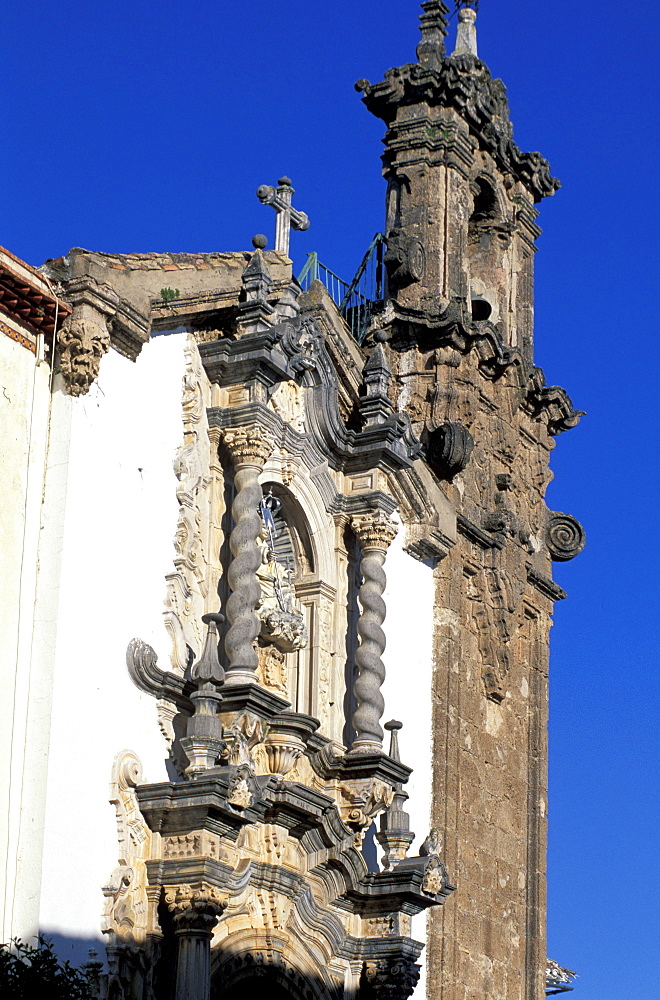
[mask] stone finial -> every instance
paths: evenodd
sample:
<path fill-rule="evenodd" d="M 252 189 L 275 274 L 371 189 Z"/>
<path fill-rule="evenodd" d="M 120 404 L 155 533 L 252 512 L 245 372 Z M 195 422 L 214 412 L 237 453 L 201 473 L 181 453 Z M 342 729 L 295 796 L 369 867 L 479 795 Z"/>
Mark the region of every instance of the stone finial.
<path fill-rule="evenodd" d="M 445 51 L 444 39 L 447 34 L 449 9 L 442 0 L 428 0 L 421 4 L 423 12 L 420 16 L 420 23 L 422 38 L 416 50 L 416 54 L 420 64 L 426 68 L 433 70 L 439 70 Z"/>
<path fill-rule="evenodd" d="M 476 11 L 468 6 L 464 6 L 459 11 L 458 15 L 459 21 L 456 42 L 453 55 L 468 55 L 478 58 L 477 47 L 476 20 L 477 16 Z"/>
<path fill-rule="evenodd" d="M 262 250 L 257 247 L 242 275 L 243 299 L 239 306 L 238 324 L 241 332 L 246 333 L 260 332 L 269 328 L 272 322 L 273 307 L 269 304 L 267 298 L 271 283 L 271 276 Z"/>
<path fill-rule="evenodd" d="M 410 818 L 404 807 L 409 796 L 404 790 L 401 782 L 394 785 L 394 794 L 392 802 L 388 808 L 380 817 L 380 830 L 376 837 L 384 852 L 383 861 L 383 866 L 386 870 L 394 867 L 397 863 L 405 858 L 415 835 L 410 829 Z M 394 761 L 400 762 L 398 740 L 398 733 L 403 727 L 401 722 L 392 720 L 383 726 L 390 734 L 390 742 L 389 755 Z"/>

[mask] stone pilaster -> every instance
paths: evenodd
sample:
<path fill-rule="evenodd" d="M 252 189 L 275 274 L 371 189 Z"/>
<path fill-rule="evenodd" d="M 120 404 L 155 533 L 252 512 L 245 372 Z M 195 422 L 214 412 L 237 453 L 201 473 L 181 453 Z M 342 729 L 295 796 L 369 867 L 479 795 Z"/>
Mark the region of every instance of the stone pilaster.
<path fill-rule="evenodd" d="M 175 1000 L 210 1000 L 210 943 L 216 922 L 227 903 L 218 890 L 204 882 L 168 887 L 165 892 L 165 901 L 172 914 L 175 933 L 178 941 L 177 966 Z"/>
<path fill-rule="evenodd" d="M 360 566 L 363 582 L 358 595 L 361 608 L 357 626 L 361 642 L 355 655 L 358 673 L 354 689 L 358 707 L 353 716 L 353 724 L 356 734 L 352 747 L 354 751 L 370 751 L 382 749 L 383 731 L 379 723 L 384 710 L 384 699 L 380 691 L 386 674 L 382 659 L 386 641 L 382 626 L 386 613 L 385 604 L 382 597 L 387 582 L 383 566 L 387 550 L 397 531 L 397 525 L 381 510 L 354 516 L 351 520 L 351 526 L 360 544 L 362 555 Z"/>
<path fill-rule="evenodd" d="M 234 526 L 230 538 L 230 547 L 233 559 L 228 572 L 228 580 L 231 594 L 227 603 L 227 617 L 231 625 L 225 637 L 225 649 L 229 662 L 225 684 L 255 683 L 257 679 L 258 655 L 253 645 L 260 632 L 261 624 L 255 612 L 261 593 L 257 572 L 261 558 L 257 544 L 262 525 L 258 507 L 263 494 L 257 480 L 274 447 L 274 440 L 259 427 L 226 430 L 224 434 L 224 442 L 234 461 L 236 495 L 232 508 Z"/>

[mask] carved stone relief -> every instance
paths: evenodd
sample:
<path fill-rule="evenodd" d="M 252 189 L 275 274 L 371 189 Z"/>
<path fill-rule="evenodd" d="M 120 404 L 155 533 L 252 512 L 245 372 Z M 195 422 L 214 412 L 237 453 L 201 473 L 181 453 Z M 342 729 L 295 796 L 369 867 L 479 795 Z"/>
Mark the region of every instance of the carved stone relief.
<path fill-rule="evenodd" d="M 176 454 L 173 465 L 178 481 L 176 492 L 179 508 L 179 516 L 174 540 L 175 554 L 174 561 L 175 571 L 167 576 L 165 624 L 172 643 L 171 662 L 176 671 L 183 674 L 193 654 L 198 656 L 204 643 L 201 627 L 201 616 L 208 610 L 216 610 L 218 570 L 208 553 L 218 550 L 221 542 L 219 525 L 216 520 L 220 513 L 212 510 L 213 477 L 218 473 L 213 467 L 206 410 L 210 403 L 210 390 L 194 338 L 190 334 L 185 345 L 185 370 L 182 395 L 183 441 Z"/>
<path fill-rule="evenodd" d="M 122 751 L 116 756 L 112 771 L 110 790 L 110 802 L 115 806 L 119 847 L 118 857 L 119 865 L 115 868 L 103 889 L 105 900 L 102 918 L 102 930 L 110 947 L 122 942 L 143 943 L 150 928 L 147 888 L 146 860 L 150 857 L 151 834 L 140 813 L 134 789 L 142 780 L 142 766 L 136 755 L 129 751 Z"/>
<path fill-rule="evenodd" d="M 107 353 L 110 347 L 110 337 L 104 316 L 91 307 L 84 305 L 76 307 L 64 322 L 58 334 L 59 359 L 62 372 L 68 392 L 74 396 L 85 395 L 99 374 L 101 358 Z"/>

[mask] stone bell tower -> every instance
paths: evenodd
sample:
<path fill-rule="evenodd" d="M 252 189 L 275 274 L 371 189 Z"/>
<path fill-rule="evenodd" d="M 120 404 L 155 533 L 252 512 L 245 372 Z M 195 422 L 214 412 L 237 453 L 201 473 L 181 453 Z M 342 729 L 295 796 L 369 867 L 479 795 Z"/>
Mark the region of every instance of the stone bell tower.
<path fill-rule="evenodd" d="M 449 8 L 440 0 L 421 3 L 421 36 L 416 63 L 388 70 L 382 83 L 357 82 L 367 108 L 387 124 L 382 170 L 387 183 L 386 223 L 388 295 L 365 340 L 382 344 L 392 372 L 397 411 L 409 415 L 434 477 L 456 514 L 456 542 L 436 564 L 433 702 L 433 825 L 444 837 L 444 856 L 458 886 L 451 906 L 430 913 L 427 950 L 429 994 L 438 1000 L 537 1000 L 544 995 L 545 963 L 548 644 L 553 602 L 566 595 L 551 579 L 551 561 L 571 559 L 584 545 L 583 529 L 571 516 L 547 510 L 543 497 L 551 475 L 548 466 L 556 435 L 576 425 L 580 417 L 562 388 L 546 386 L 542 371 L 533 365 L 533 263 L 538 230 L 536 204 L 560 187 L 540 153 L 523 153 L 513 140 L 505 87 L 478 57 L 474 9 L 460 4 L 456 50 L 449 56 L 445 50 Z"/>

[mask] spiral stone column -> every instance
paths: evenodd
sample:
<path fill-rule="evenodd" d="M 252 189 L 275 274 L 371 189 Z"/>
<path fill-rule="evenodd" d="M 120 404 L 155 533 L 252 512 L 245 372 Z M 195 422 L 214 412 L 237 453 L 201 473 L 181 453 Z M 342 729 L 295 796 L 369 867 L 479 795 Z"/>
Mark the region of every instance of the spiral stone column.
<path fill-rule="evenodd" d="M 360 643 L 355 656 L 359 674 L 353 687 L 358 706 L 352 720 L 356 735 L 352 747 L 352 751 L 365 752 L 382 750 L 383 731 L 379 723 L 384 711 L 384 700 L 380 690 L 386 675 L 382 657 L 386 643 L 385 635 L 381 627 L 386 615 L 386 608 L 382 597 L 386 584 L 386 577 L 383 568 L 387 550 L 397 531 L 397 525 L 380 510 L 352 517 L 351 525 L 362 550 L 360 569 L 363 580 L 358 596 L 362 611 L 357 624 Z"/>
<path fill-rule="evenodd" d="M 185 884 L 167 888 L 165 894 L 165 901 L 172 914 L 175 933 L 178 943 L 175 1000 L 210 1000 L 210 945 L 215 925 L 227 902 L 217 889 L 204 883 L 193 884 Z"/>
<path fill-rule="evenodd" d="M 263 494 L 257 479 L 274 447 L 274 440 L 259 427 L 226 430 L 223 439 L 234 461 L 236 496 L 231 510 L 235 525 L 230 537 L 230 547 L 233 557 L 228 573 L 228 581 L 231 591 L 226 610 L 230 626 L 225 637 L 225 650 L 229 660 L 225 685 L 255 683 L 258 657 L 254 644 L 260 630 L 260 622 L 255 612 L 261 593 L 257 573 L 261 557 L 256 543 L 262 527 L 258 506 Z"/>

